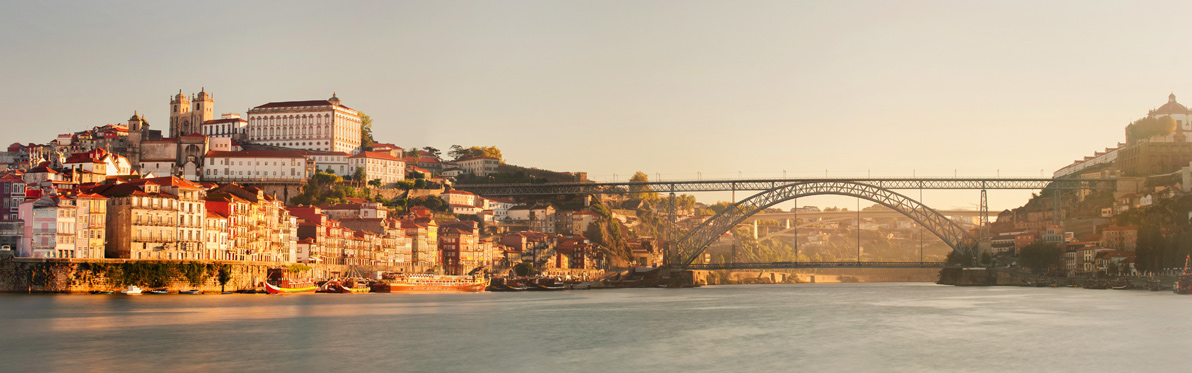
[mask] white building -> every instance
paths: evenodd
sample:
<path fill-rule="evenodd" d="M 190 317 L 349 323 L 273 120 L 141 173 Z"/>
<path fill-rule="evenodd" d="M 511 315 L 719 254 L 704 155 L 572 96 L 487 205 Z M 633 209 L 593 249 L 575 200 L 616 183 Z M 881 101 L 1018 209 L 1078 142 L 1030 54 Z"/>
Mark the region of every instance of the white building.
<path fill-rule="evenodd" d="M 517 205 L 512 199 L 506 198 L 483 198 L 483 209 L 493 211 L 493 217 L 495 221 L 504 221 L 509 215 L 509 209 Z"/>
<path fill-rule="evenodd" d="M 475 157 L 456 161 L 456 163 L 461 170 L 466 173 L 482 177 L 495 173 L 500 163 L 499 159 L 491 157 Z"/>
<path fill-rule="evenodd" d="M 364 181 L 368 181 L 380 179 L 382 185 L 386 185 L 400 181 L 405 179 L 405 162 L 402 160 L 387 153 L 369 152 L 362 152 L 348 158 L 349 174 L 354 173 L 357 168 L 363 168 L 366 175 Z"/>
<path fill-rule="evenodd" d="M 483 207 L 482 205 L 477 203 L 479 197 L 472 193 L 458 190 L 452 190 L 440 194 L 440 198 L 450 205 L 465 205 Z"/>
<path fill-rule="evenodd" d="M 52 195 L 33 200 L 27 200 L 19 206 L 19 218 L 24 221 L 24 234 L 17 248 L 18 256 L 25 257 L 56 258 L 76 258 L 75 248 L 77 243 L 76 230 L 76 217 L 78 212 L 73 199 Z"/>
<path fill-rule="evenodd" d="M 1192 110 L 1177 102 L 1174 93 L 1169 95 L 1169 101 L 1157 109 L 1151 110 L 1148 114 L 1149 117 L 1157 118 L 1170 117 L 1174 119 L 1179 127 L 1184 131 L 1192 131 Z"/>
<path fill-rule="evenodd" d="M 350 175 L 355 169 L 350 169 L 348 159 L 351 155 L 344 152 L 307 151 L 307 157 L 315 162 L 315 167 L 320 171 L 325 172 L 329 170 L 333 173 L 341 176 Z"/>
<path fill-rule="evenodd" d="M 241 118 L 239 114 L 231 113 L 224 113 L 221 119 L 210 120 L 203 122 L 200 128 L 200 133 L 209 137 L 216 137 L 239 138 L 245 135 L 247 131 L 248 121 Z"/>
<path fill-rule="evenodd" d="M 232 182 L 242 183 L 251 182 L 301 183 L 312 175 L 313 169 L 305 153 L 301 151 L 280 151 L 259 150 L 255 151 L 222 152 L 216 151 L 208 152 L 205 157 L 206 161 L 203 168 L 202 180 L 221 184 Z"/>
<path fill-rule="evenodd" d="M 361 151 L 361 120 L 358 112 L 341 104 L 339 99 L 334 95 L 330 99 L 324 100 L 273 102 L 258 106 L 248 111 L 248 139 L 254 143 L 308 150 L 344 152 L 355 154 Z"/>

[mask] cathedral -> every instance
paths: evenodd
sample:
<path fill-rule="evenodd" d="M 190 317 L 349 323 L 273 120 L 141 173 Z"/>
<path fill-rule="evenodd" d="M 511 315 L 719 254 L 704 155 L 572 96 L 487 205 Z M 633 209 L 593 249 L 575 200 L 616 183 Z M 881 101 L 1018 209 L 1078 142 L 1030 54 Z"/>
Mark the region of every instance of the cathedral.
<path fill-rule="evenodd" d="M 169 138 L 177 138 L 186 135 L 200 133 L 202 124 L 213 119 L 214 115 L 213 95 L 206 92 L 204 87 L 200 92 L 189 99 L 181 91 L 171 99 Z"/>

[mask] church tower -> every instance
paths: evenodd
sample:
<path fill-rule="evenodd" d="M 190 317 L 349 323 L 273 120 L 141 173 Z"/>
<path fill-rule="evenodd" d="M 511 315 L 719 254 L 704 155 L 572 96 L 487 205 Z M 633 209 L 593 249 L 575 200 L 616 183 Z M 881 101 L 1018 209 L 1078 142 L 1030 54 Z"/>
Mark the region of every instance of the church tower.
<path fill-rule="evenodd" d="M 128 120 L 128 144 L 125 156 L 129 159 L 130 164 L 133 169 L 139 170 L 140 166 L 141 146 L 141 141 L 144 140 L 149 130 L 149 125 L 144 118 L 134 111 L 134 115 Z"/>
<path fill-rule="evenodd" d="M 193 108 L 191 115 L 190 127 L 178 136 L 197 133 L 201 133 L 201 125 L 207 121 L 214 119 L 213 96 L 205 91 L 204 87 L 193 100 Z"/>
<path fill-rule="evenodd" d="M 191 115 L 190 102 L 180 89 L 178 94 L 173 97 L 170 102 L 171 107 L 169 137 L 176 137 L 180 136 L 185 128 L 190 126 L 190 119 Z"/>

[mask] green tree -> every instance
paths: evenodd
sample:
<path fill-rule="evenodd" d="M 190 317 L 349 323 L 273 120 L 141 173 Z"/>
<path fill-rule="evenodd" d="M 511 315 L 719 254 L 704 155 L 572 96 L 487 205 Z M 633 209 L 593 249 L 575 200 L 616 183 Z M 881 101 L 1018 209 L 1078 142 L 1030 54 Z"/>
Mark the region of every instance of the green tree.
<path fill-rule="evenodd" d="M 1163 136 L 1173 133 L 1177 125 L 1173 118 L 1169 116 L 1161 117 L 1148 117 L 1137 120 L 1126 127 L 1127 143 L 1134 143 L 1141 140 L 1145 140 L 1153 136 Z"/>
<path fill-rule="evenodd" d="M 230 265 L 224 264 L 219 267 L 217 275 L 217 279 L 221 287 L 221 292 L 225 290 L 226 285 L 233 279 L 233 274 L 232 274 Z"/>
<path fill-rule="evenodd" d="M 630 196 L 637 199 L 653 202 L 658 200 L 658 194 L 651 189 L 651 187 L 647 185 L 630 185 L 629 189 L 631 193 Z M 633 183 L 640 182 L 649 182 L 648 176 L 644 173 L 638 170 L 630 179 L 629 182 Z"/>
<path fill-rule="evenodd" d="M 382 185 L 381 179 L 378 178 L 378 179 L 369 180 L 368 185 L 380 188 Z"/>
<path fill-rule="evenodd" d="M 452 145 L 447 155 L 455 160 L 458 160 L 470 158 L 487 157 L 495 158 L 499 160 L 503 159 L 500 149 L 494 146 L 473 146 L 466 148 L 459 145 Z"/>
<path fill-rule="evenodd" d="M 363 182 L 366 177 L 366 175 L 365 171 L 363 167 L 357 167 L 353 173 L 351 177 L 351 181 L 352 180 L 359 183 L 359 182 Z"/>
<path fill-rule="evenodd" d="M 524 277 L 532 275 L 535 272 L 533 262 L 523 262 L 515 265 L 513 269 L 516 275 Z"/>
<path fill-rule="evenodd" d="M 361 147 L 366 151 L 371 151 L 374 143 L 373 130 L 371 117 L 362 112 L 358 112 L 361 120 Z"/>
<path fill-rule="evenodd" d="M 1054 266 L 1058 267 L 1062 260 L 1063 250 L 1054 244 L 1045 242 L 1035 242 L 1020 249 L 1020 261 L 1023 266 L 1029 269 L 1034 273 L 1041 274 Z"/>
<path fill-rule="evenodd" d="M 427 146 L 422 148 L 422 149 L 425 153 L 437 158 L 438 157 L 440 156 L 441 152 L 439 149 L 433 147 Z"/>

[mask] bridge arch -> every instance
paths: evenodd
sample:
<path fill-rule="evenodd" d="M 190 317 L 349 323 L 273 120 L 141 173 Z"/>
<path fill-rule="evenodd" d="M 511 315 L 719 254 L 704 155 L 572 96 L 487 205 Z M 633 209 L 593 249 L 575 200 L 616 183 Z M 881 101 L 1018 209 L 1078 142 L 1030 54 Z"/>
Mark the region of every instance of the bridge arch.
<path fill-rule="evenodd" d="M 696 260 L 713 241 L 748 217 L 763 211 L 776 204 L 801 197 L 820 195 L 840 195 L 862 198 L 885 206 L 908 217 L 942 240 L 956 252 L 963 254 L 975 252 L 977 245 L 977 240 L 958 224 L 925 205 L 906 196 L 885 188 L 858 182 L 842 180 L 838 181 L 812 181 L 792 183 L 766 190 L 734 204 L 706 221 L 685 235 L 672 246 L 672 262 L 686 267 Z"/>

